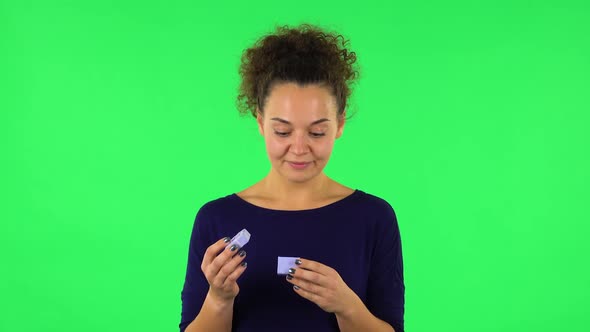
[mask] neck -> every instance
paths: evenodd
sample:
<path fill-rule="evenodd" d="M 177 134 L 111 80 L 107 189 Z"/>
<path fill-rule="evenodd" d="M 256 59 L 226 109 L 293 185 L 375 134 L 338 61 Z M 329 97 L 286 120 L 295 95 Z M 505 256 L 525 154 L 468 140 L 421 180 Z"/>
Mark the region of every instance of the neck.
<path fill-rule="evenodd" d="M 292 182 L 276 173 L 272 168 L 269 173 L 261 182 L 262 187 L 265 192 L 270 193 L 278 200 L 284 202 L 291 202 L 295 203 L 300 202 L 307 202 L 312 201 L 326 192 L 330 179 L 322 172 L 315 177 L 305 182 Z"/>

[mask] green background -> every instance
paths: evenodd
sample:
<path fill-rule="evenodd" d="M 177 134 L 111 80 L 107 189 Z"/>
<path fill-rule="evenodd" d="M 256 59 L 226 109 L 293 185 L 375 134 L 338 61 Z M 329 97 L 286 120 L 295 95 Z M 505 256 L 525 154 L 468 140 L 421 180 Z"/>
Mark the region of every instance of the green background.
<path fill-rule="evenodd" d="M 312 1 L 281 2 L 273 1 L 0 1 L 0 137 L 1 141 L 0 331 L 177 331 L 190 231 L 197 211 L 204 202 L 241 190 L 264 177 L 270 166 L 253 118 L 239 116 L 234 103 L 239 82 L 238 67 L 241 51 L 277 24 L 315 23 L 345 35 L 358 56 L 361 75 L 348 108 L 355 113 L 336 145 L 326 173 L 341 183 L 385 198 L 396 210 L 402 235 L 406 288 L 406 331 L 587 331 L 590 323 L 589 218 L 590 5 L 585 1 L 384 1 L 374 2 Z"/>

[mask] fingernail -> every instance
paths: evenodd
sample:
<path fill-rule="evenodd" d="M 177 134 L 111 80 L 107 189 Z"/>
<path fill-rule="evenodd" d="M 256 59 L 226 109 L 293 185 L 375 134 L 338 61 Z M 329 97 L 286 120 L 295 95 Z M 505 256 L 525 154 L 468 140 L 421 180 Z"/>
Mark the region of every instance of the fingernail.
<path fill-rule="evenodd" d="M 292 280 L 293 278 L 293 276 L 291 275 L 287 275 L 286 278 L 288 280 Z"/>
<path fill-rule="evenodd" d="M 301 288 L 299 286 L 295 285 L 292 287 L 296 290 L 299 290 Z"/>
<path fill-rule="evenodd" d="M 238 253 L 240 257 L 244 257 L 246 254 L 247 253 L 243 250 L 242 250 Z"/>
<path fill-rule="evenodd" d="M 224 240 L 224 243 L 226 243 L 230 242 L 231 238 L 230 237 L 226 237 L 222 240 Z"/>
<path fill-rule="evenodd" d="M 230 247 L 230 251 L 235 251 L 237 249 L 237 245 L 233 244 L 235 245 L 233 245 Z"/>
<path fill-rule="evenodd" d="M 290 268 L 288 272 L 291 274 L 294 274 L 295 273 L 295 269 L 291 268 Z"/>
<path fill-rule="evenodd" d="M 300 259 L 296 259 L 295 262 L 296 265 L 301 265 L 302 263 L 302 261 Z"/>
<path fill-rule="evenodd" d="M 246 263 L 245 261 L 240 264 L 242 265 L 240 266 L 247 267 L 247 261 Z"/>

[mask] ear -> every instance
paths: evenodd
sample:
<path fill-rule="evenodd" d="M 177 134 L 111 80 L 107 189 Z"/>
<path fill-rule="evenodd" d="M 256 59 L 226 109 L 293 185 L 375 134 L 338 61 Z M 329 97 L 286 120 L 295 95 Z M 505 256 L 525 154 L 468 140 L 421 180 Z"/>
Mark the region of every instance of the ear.
<path fill-rule="evenodd" d="M 256 110 L 257 117 L 256 118 L 257 123 L 259 131 L 259 132 L 263 137 L 264 135 L 264 129 L 263 122 L 264 122 L 262 114 L 257 107 Z"/>
<path fill-rule="evenodd" d="M 346 111 L 347 110 L 344 110 L 342 116 L 339 118 L 342 119 L 338 121 L 338 126 L 336 135 L 336 139 L 340 137 L 342 135 L 345 123 Z"/>

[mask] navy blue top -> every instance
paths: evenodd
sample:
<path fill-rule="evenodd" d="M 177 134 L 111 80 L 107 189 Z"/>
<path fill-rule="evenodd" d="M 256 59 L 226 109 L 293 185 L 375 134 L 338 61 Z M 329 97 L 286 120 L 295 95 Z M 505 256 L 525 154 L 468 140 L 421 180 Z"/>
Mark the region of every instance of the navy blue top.
<path fill-rule="evenodd" d="M 197 212 L 190 240 L 186 276 L 181 294 L 182 306 L 180 331 L 183 332 L 199 313 L 209 288 L 208 283 L 201 269 L 201 262 L 207 247 L 225 236 L 232 237 L 245 227 L 251 234 L 250 242 L 244 247 L 248 267 L 237 281 L 241 292 L 235 297 L 232 331 L 239 332 L 288 331 L 339 331 L 335 314 L 323 311 L 320 307 L 297 294 L 283 275 L 277 275 L 277 256 L 288 256 L 314 260 L 335 269 L 346 283 L 361 299 L 372 314 L 390 324 L 398 332 L 404 332 L 404 285 L 401 240 L 395 212 L 388 202 L 378 197 L 357 189 L 352 194 L 340 200 L 318 208 L 302 210 L 277 210 L 260 207 L 244 200 L 235 193 L 207 202 Z"/>

